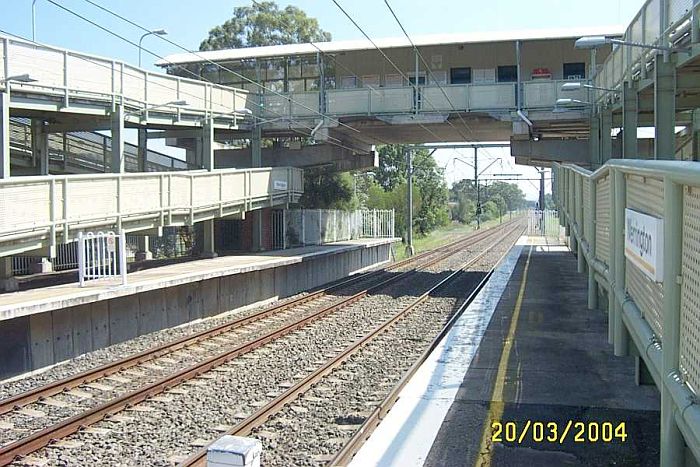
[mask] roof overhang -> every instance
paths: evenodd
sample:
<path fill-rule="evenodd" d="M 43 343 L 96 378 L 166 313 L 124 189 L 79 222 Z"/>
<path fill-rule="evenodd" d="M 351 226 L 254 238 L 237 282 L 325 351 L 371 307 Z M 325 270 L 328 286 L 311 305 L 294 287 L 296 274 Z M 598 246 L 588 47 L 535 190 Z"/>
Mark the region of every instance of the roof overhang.
<path fill-rule="evenodd" d="M 374 50 L 375 46 L 368 40 L 354 40 L 312 43 L 292 44 L 269 46 L 174 54 L 156 62 L 157 66 L 181 65 L 199 63 L 211 61 L 218 62 L 251 59 L 314 54 L 318 52 L 327 53 L 335 53 L 355 51 Z M 569 39 L 573 40 L 586 36 L 621 36 L 624 32 L 624 26 L 603 26 L 575 29 L 567 28 L 540 30 L 524 30 L 417 36 L 413 40 L 414 44 L 419 47 L 461 44 L 494 43 L 500 42 Z M 396 38 L 377 39 L 373 42 L 381 49 L 403 48 L 412 47 L 406 37 Z"/>

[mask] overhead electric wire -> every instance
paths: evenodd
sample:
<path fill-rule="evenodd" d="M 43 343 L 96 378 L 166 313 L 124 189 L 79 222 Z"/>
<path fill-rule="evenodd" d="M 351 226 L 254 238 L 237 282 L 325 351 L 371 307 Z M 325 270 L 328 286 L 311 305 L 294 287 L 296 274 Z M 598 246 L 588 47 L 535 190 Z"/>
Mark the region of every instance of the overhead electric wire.
<path fill-rule="evenodd" d="M 361 132 L 359 130 L 291 98 L 241 74 L 225 66 L 211 60 L 203 56 L 197 52 L 191 50 L 173 41 L 162 35 L 156 36 L 166 42 L 182 50 L 199 58 L 203 61 L 215 66 L 232 74 L 262 89 L 285 99 L 292 104 L 292 103 L 312 112 L 315 114 L 356 132 Z M 136 22 L 117 13 L 110 9 L 91 0 L 82 0 L 93 6 L 132 25 L 133 26 L 146 32 L 153 31 Z M 171 65 L 181 68 L 187 68 L 173 63 L 163 57 L 148 50 L 149 53 Z M 51 3 L 78 16 L 78 14 L 69 9 L 58 4 L 53 0 L 46 0 Z M 139 46 L 129 40 L 128 42 L 138 47 Z M 111 33 L 112 32 L 100 26 L 97 26 Z"/>
<path fill-rule="evenodd" d="M 410 83 L 410 79 L 388 56 L 352 17 L 336 0 L 331 0 L 352 23 L 365 37 L 384 58 L 406 81 Z M 416 123 L 422 128 L 433 136 L 439 141 L 443 139 L 420 123 Z M 417 100 L 418 92 L 417 78 L 413 86 L 415 90 Z M 434 110 L 438 111 L 437 107 L 432 104 L 429 99 L 425 99 L 425 102 L 429 103 L 433 108 Z M 446 122 L 454 128 L 448 118 Z M 464 136 L 457 130 L 463 138 Z"/>
<path fill-rule="evenodd" d="M 108 33 L 130 44 L 134 45 L 135 43 L 128 39 L 69 9 L 57 4 L 52 0 L 46 0 L 51 3 Z M 345 145 L 337 138 L 328 136 L 328 143 L 347 150 L 355 152 L 357 149 Z M 1 32 L 7 35 L 16 37 L 25 41 L 38 45 L 42 44 L 16 34 L 5 31 L 0 29 Z M 111 70 L 110 66 L 98 62 L 75 54 L 75 57 L 91 63 Z M 203 78 L 190 70 L 184 69 L 200 81 L 208 82 L 212 84 L 217 84 Z M 169 63 L 166 59 L 142 46 L 141 49 Z M 171 87 L 164 84 L 155 82 L 157 85 L 176 92 L 177 88 Z M 266 108 L 266 111 L 281 117 L 286 117 L 286 115 Z M 311 134 L 307 135 L 299 131 L 289 128 L 294 132 L 306 137 L 311 137 Z M 124 75 L 141 79 L 142 76 L 126 73 Z M 300 126 L 313 131 L 313 127 L 301 123 Z M 183 91 L 179 92 L 194 97 L 200 98 L 202 97 Z M 262 104 L 253 101 L 253 104 L 263 108 Z M 298 120 L 291 120 L 300 123 Z"/>
<path fill-rule="evenodd" d="M 466 129 L 473 135 L 474 131 L 469 126 L 463 118 L 446 92 L 434 75 L 427 62 L 424 58 L 399 19 L 397 15 L 387 0 L 384 0 L 385 4 L 396 21 L 417 55 L 424 65 L 427 72 L 441 91 L 449 104 L 456 113 Z M 466 138 L 465 135 L 457 130 L 462 137 Z"/>

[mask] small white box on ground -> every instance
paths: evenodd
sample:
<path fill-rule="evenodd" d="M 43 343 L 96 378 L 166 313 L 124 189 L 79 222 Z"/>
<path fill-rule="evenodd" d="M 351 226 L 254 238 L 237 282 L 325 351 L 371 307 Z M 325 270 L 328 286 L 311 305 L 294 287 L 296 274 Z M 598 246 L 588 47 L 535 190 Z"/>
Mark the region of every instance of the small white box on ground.
<path fill-rule="evenodd" d="M 210 445 L 207 451 L 207 467 L 259 467 L 261 459 L 262 446 L 260 441 L 253 438 L 225 435 Z"/>

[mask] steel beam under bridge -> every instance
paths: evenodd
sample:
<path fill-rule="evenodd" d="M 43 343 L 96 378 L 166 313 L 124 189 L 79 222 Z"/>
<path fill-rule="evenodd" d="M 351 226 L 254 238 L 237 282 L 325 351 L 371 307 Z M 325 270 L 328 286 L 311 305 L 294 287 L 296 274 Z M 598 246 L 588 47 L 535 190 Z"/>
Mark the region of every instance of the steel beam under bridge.
<path fill-rule="evenodd" d="M 457 149 L 478 148 L 476 149 L 485 148 L 503 148 L 510 147 L 510 143 L 456 143 L 454 144 L 428 145 L 412 145 L 408 147 L 411 149 L 430 149 L 434 150 L 441 149 Z"/>

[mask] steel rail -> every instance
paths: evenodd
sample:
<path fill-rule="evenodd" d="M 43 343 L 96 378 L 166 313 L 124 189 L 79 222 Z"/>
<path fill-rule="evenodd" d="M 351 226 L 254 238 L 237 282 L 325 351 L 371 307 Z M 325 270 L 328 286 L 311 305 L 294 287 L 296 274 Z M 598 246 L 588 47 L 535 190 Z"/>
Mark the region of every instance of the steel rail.
<path fill-rule="evenodd" d="M 462 242 L 457 242 L 454 249 L 445 252 L 413 269 L 383 280 L 379 277 L 380 282 L 353 295 L 278 329 L 197 363 L 140 388 L 80 413 L 16 441 L 0 447 L 0 465 L 6 465 L 14 461 L 18 457 L 29 454 L 47 445 L 52 441 L 72 434 L 83 428 L 141 402 L 183 382 L 194 378 L 226 362 L 275 340 L 345 307 L 390 284 L 411 276 L 419 271 L 439 262 L 460 251 L 459 247 Z M 478 242 L 490 237 L 504 228 L 486 231 L 479 237 Z"/>
<path fill-rule="evenodd" d="M 399 397 L 402 390 L 447 334 L 490 279 L 496 268 L 509 252 L 505 252 L 471 292 L 443 328 L 404 375 L 380 404 L 376 407 L 350 439 L 343 447 L 328 463 L 328 467 L 336 467 L 348 465 L 354 456 L 391 409 Z"/>
<path fill-rule="evenodd" d="M 168 342 L 162 344 L 123 358 L 21 393 L 0 401 L 0 415 L 7 413 L 29 404 L 34 403 L 46 398 L 111 375 L 132 367 L 139 365 L 189 346 L 220 335 L 289 309 L 321 298 L 333 291 L 362 282 L 374 276 L 383 274 L 429 256 L 471 241 L 478 241 L 482 236 L 477 231 L 466 237 L 393 264 L 383 269 L 355 276 L 329 285 L 298 298 L 264 309 L 245 317 Z"/>
<path fill-rule="evenodd" d="M 498 238 L 481 252 L 467 261 L 458 269 L 452 272 L 414 300 L 370 333 L 360 338 L 348 346 L 340 353 L 313 372 L 228 431 L 223 435 L 247 436 L 257 427 L 261 425 L 288 403 L 296 399 L 310 388 L 356 353 L 380 334 L 396 323 L 412 310 L 429 298 L 434 292 L 450 283 L 465 272 L 467 268 L 473 265 L 489 252 L 491 248 L 497 245 L 518 229 L 517 225 Z M 207 445 L 181 463 L 178 467 L 204 467 L 207 453 Z M 485 280 L 477 287 L 483 287 Z M 474 293 L 468 298 L 473 300 Z"/>

